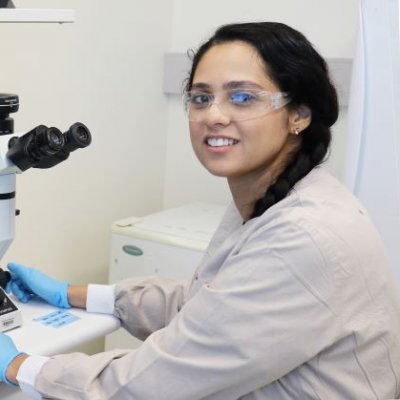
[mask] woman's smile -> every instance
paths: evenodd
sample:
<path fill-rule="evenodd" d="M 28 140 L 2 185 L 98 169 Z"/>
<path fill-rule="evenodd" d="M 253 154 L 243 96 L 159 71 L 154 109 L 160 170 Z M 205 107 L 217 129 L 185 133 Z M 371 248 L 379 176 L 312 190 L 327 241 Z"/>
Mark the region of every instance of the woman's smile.
<path fill-rule="evenodd" d="M 231 150 L 232 148 L 233 147 L 239 143 L 239 141 L 235 139 L 227 137 L 221 136 L 214 136 L 212 137 L 207 137 L 204 141 L 204 143 L 209 151 L 213 153 L 225 153 Z"/>

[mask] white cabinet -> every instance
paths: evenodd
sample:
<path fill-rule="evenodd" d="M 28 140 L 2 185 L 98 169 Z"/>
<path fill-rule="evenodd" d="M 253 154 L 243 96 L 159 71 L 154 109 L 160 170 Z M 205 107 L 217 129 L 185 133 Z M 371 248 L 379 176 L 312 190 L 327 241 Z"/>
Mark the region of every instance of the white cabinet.
<path fill-rule="evenodd" d="M 110 260 L 109 282 L 114 283 L 125 278 L 136 276 L 158 275 L 170 278 L 185 279 L 190 279 L 201 259 L 207 246 L 221 219 L 225 210 L 225 206 L 200 203 L 195 203 L 172 209 L 167 210 L 140 218 L 133 217 L 115 222 L 112 226 L 111 253 Z M 140 342 L 122 329 L 106 336 L 106 351 L 115 348 L 136 348 Z"/>
<path fill-rule="evenodd" d="M 164 243 L 118 234 L 113 234 L 112 245 L 112 254 L 111 265 L 109 277 L 111 283 L 128 277 L 150 275 L 159 275 L 174 278 L 189 278 L 202 256 L 203 251 L 181 247 Z"/>

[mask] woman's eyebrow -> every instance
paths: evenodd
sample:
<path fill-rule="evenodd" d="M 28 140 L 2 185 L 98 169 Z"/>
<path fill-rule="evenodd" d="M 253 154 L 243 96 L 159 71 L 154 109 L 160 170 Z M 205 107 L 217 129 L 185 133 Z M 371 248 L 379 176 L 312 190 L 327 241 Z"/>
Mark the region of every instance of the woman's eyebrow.
<path fill-rule="evenodd" d="M 224 83 L 222 87 L 223 87 L 224 90 L 230 90 L 240 88 L 250 89 L 265 90 L 265 88 L 258 84 L 252 81 L 242 80 L 240 81 L 231 81 Z M 193 84 L 191 89 L 207 91 L 210 91 L 212 88 L 212 86 L 206 83 L 202 82 L 198 82 Z"/>
<path fill-rule="evenodd" d="M 192 84 L 191 90 L 195 89 L 198 90 L 210 90 L 211 88 L 211 86 L 205 83 L 199 82 L 200 83 L 196 83 Z"/>
<path fill-rule="evenodd" d="M 247 88 L 252 89 L 266 90 L 262 86 L 252 81 L 230 81 L 223 85 L 223 88 L 226 89 Z"/>

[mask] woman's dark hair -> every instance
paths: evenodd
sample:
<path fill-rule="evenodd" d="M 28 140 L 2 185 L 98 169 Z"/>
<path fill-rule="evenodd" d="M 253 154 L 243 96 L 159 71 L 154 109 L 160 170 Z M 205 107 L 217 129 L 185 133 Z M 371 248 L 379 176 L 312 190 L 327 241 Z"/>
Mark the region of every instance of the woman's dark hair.
<path fill-rule="evenodd" d="M 253 46 L 265 63 L 267 74 L 281 90 L 289 94 L 290 102 L 287 107 L 291 109 L 298 109 L 304 104 L 311 112 L 311 123 L 301 134 L 301 144 L 286 167 L 268 188 L 263 197 L 256 201 L 251 218 L 259 216 L 270 207 L 285 197 L 297 182 L 323 161 L 328 151 L 331 140 L 331 133 L 330 128 L 337 120 L 339 109 L 336 91 L 330 79 L 326 62 L 318 53 L 304 35 L 285 24 L 273 22 L 256 22 L 225 25 L 219 28 L 211 38 L 200 47 L 193 57 L 192 68 L 184 90 L 189 91 L 192 85 L 195 72 L 198 65 L 204 54 L 213 46 L 232 41 L 243 41 Z"/>

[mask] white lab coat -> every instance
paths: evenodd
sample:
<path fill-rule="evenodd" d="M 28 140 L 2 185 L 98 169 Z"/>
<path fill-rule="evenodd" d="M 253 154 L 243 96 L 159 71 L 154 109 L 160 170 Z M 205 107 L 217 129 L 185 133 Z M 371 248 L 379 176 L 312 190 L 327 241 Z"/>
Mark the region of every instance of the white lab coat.
<path fill-rule="evenodd" d="M 229 207 L 190 285 L 153 277 L 132 279 L 118 283 L 115 289 L 115 314 L 133 335 L 147 339 L 138 350 L 117 350 L 90 356 L 82 354 L 60 355 L 45 362 L 35 380 L 35 387 L 44 397 L 61 399 L 166 400 L 210 400 L 253 399 L 286 400 L 292 399 L 349 400 L 388 399 L 400 394 L 400 303 L 382 244 L 364 209 L 348 190 L 321 168 L 316 168 L 294 187 L 289 195 L 262 215 L 243 224 L 234 205 Z"/>

